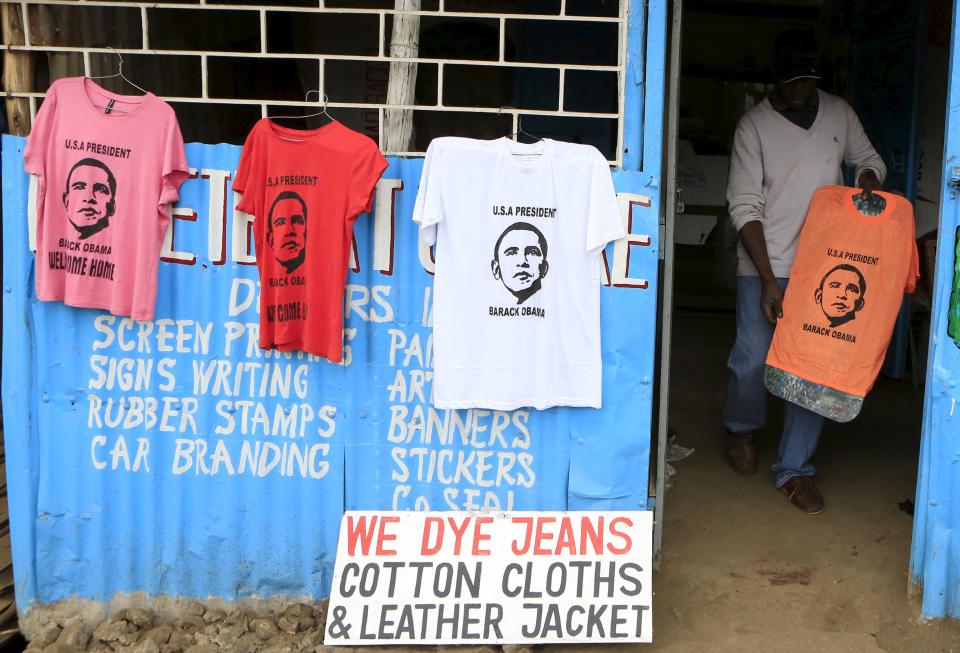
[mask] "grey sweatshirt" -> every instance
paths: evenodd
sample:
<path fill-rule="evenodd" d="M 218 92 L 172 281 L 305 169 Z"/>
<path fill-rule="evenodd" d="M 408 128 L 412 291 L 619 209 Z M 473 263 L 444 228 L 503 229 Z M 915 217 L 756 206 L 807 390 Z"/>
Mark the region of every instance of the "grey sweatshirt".
<path fill-rule="evenodd" d="M 731 158 L 727 194 L 731 222 L 738 231 L 750 221 L 762 221 L 770 263 L 776 277 L 789 277 L 801 229 L 813 192 L 825 185 L 842 184 L 841 161 L 855 169 L 855 180 L 864 170 L 872 169 L 882 182 L 887 168 L 867 137 L 852 107 L 839 97 L 819 90 L 819 112 L 810 130 L 804 130 L 778 113 L 766 99 L 745 114 L 737 124 Z M 757 271 L 742 245 L 738 242 L 738 276 L 757 276 Z"/>

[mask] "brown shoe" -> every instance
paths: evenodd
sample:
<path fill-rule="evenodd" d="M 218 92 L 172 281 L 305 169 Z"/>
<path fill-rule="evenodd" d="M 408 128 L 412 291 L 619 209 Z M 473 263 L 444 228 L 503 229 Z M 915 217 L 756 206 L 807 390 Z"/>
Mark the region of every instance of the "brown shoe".
<path fill-rule="evenodd" d="M 752 439 L 752 433 L 728 433 L 726 450 L 728 459 L 735 472 L 739 475 L 744 476 L 751 476 L 756 470 L 756 451 Z"/>
<path fill-rule="evenodd" d="M 824 505 L 823 497 L 815 485 L 812 477 L 808 476 L 794 476 L 787 480 L 780 489 L 787 497 L 792 504 L 801 510 L 809 514 L 817 514 L 823 511 Z"/>

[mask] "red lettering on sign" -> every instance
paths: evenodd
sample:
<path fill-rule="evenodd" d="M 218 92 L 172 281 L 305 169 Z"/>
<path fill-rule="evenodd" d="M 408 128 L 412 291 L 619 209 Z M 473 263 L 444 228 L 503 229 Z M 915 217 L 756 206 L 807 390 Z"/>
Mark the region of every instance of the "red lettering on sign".
<path fill-rule="evenodd" d="M 533 552 L 536 555 L 553 555 L 553 550 L 548 548 L 544 548 L 543 544 L 549 544 L 553 539 L 554 533 L 544 530 L 544 526 L 553 524 L 556 520 L 554 517 L 545 517 L 537 519 L 536 538 Z"/>
<path fill-rule="evenodd" d="M 396 533 L 386 533 L 387 524 L 399 522 L 399 517 L 393 517 L 381 517 L 380 524 L 378 533 L 376 555 L 386 556 L 397 555 L 397 551 L 393 549 L 386 549 L 384 545 L 388 542 L 396 541 Z"/>
<path fill-rule="evenodd" d="M 629 517 L 618 517 L 610 522 L 601 516 L 583 516 L 577 521 L 568 516 L 558 517 L 513 517 L 512 522 L 523 529 L 511 542 L 511 550 L 514 555 L 560 556 L 567 555 L 601 555 L 607 552 L 619 555 L 627 553 L 632 549 L 633 543 L 629 530 L 635 525 Z"/>
<path fill-rule="evenodd" d="M 425 520 L 421 545 L 421 555 L 435 555 L 441 550 L 442 546 L 444 527 L 444 523 L 442 519 L 437 517 L 427 517 Z M 435 525 L 437 527 L 437 531 L 435 543 L 431 545 L 430 540 L 431 534 Z"/>
<path fill-rule="evenodd" d="M 459 526 L 453 518 L 447 518 L 447 521 L 454 535 L 454 554 L 459 555 L 461 550 L 462 540 L 463 536 L 465 533 L 470 520 L 469 518 L 465 518 Z"/>
<path fill-rule="evenodd" d="M 576 539 L 574 535 L 571 519 L 565 516 L 561 521 L 560 528 L 556 550 L 557 554 L 565 553 L 569 555 L 577 555 Z"/>
<path fill-rule="evenodd" d="M 623 554 L 628 552 L 632 547 L 632 540 L 627 532 L 617 530 L 616 525 L 623 524 L 628 527 L 632 526 L 632 521 L 625 517 L 617 517 L 610 522 L 609 529 L 612 536 L 619 537 L 623 542 L 623 546 L 619 547 L 615 546 L 612 542 L 608 542 L 607 548 L 610 553 L 617 554 Z"/>
<path fill-rule="evenodd" d="M 603 549 L 603 539 L 602 532 L 604 524 L 604 517 L 598 517 L 596 525 L 591 519 L 585 517 L 581 519 L 581 529 L 580 546 L 581 554 L 586 554 L 588 545 L 588 539 L 593 554 L 598 555 L 602 553 Z"/>
<path fill-rule="evenodd" d="M 359 539 L 361 551 L 362 555 L 368 555 L 373 540 L 374 532 L 376 527 L 377 517 L 373 517 L 369 524 L 366 516 L 362 516 L 355 522 L 353 516 L 347 516 L 347 535 L 348 555 L 354 556 L 358 539 Z"/>
<path fill-rule="evenodd" d="M 511 521 L 515 524 L 525 524 L 526 529 L 522 547 L 517 546 L 521 540 L 515 539 L 511 544 L 511 550 L 514 555 L 523 555 L 529 550 L 532 539 L 532 531 L 533 519 L 529 517 L 513 517 Z"/>
<path fill-rule="evenodd" d="M 484 549 L 480 548 L 481 542 L 488 542 L 490 539 L 490 535 L 482 531 L 483 525 L 493 523 L 493 517 L 479 517 L 475 519 L 475 526 L 473 542 L 472 555 L 476 556 L 481 555 L 491 555 L 490 548 Z"/>

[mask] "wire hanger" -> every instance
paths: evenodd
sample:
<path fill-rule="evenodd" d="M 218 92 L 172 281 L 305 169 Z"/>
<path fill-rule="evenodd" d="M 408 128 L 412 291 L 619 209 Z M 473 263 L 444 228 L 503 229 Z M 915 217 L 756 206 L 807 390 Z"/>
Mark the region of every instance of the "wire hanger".
<path fill-rule="evenodd" d="M 111 47 L 108 48 L 118 57 L 119 61 L 118 72 L 110 75 L 92 76 L 88 75 L 87 79 L 105 79 L 118 77 L 146 95 L 150 93 L 149 92 L 133 82 L 124 75 L 123 70 L 124 59 L 118 51 Z M 129 111 L 117 107 L 110 105 L 96 105 L 100 108 L 107 109 L 110 111 L 116 111 L 126 113 Z"/>
<path fill-rule="evenodd" d="M 321 94 L 319 90 L 308 90 L 305 97 L 305 102 L 309 103 L 309 98 L 312 93 L 316 93 L 321 100 L 321 110 L 314 113 L 302 115 L 270 116 L 273 119 L 279 118 L 282 119 L 303 119 L 325 115 L 330 121 L 334 121 L 334 119 L 327 111 L 328 96 L 325 94 Z"/>
<path fill-rule="evenodd" d="M 523 135 L 535 141 L 544 140 L 541 138 L 533 135 L 523 129 L 522 124 L 522 115 L 519 113 L 516 114 L 517 124 L 517 131 L 506 137 L 515 140 L 518 135 Z M 516 111 L 516 107 L 506 106 L 501 106 L 498 111 L 498 116 L 506 109 L 510 109 Z"/>

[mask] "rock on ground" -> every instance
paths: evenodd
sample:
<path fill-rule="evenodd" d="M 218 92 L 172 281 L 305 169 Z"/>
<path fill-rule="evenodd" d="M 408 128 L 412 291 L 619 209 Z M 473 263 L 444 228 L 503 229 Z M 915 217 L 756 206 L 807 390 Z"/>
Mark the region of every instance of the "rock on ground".
<path fill-rule="evenodd" d="M 93 626 L 78 615 L 62 614 L 30 642 L 27 650 L 34 653 L 323 653 L 331 649 L 322 645 L 327 602 L 290 604 L 274 611 L 257 614 L 247 610 L 210 607 L 195 599 L 184 606 L 179 613 L 165 615 L 166 621 L 150 610 L 139 608 L 128 608 L 116 611 L 103 621 Z"/>

